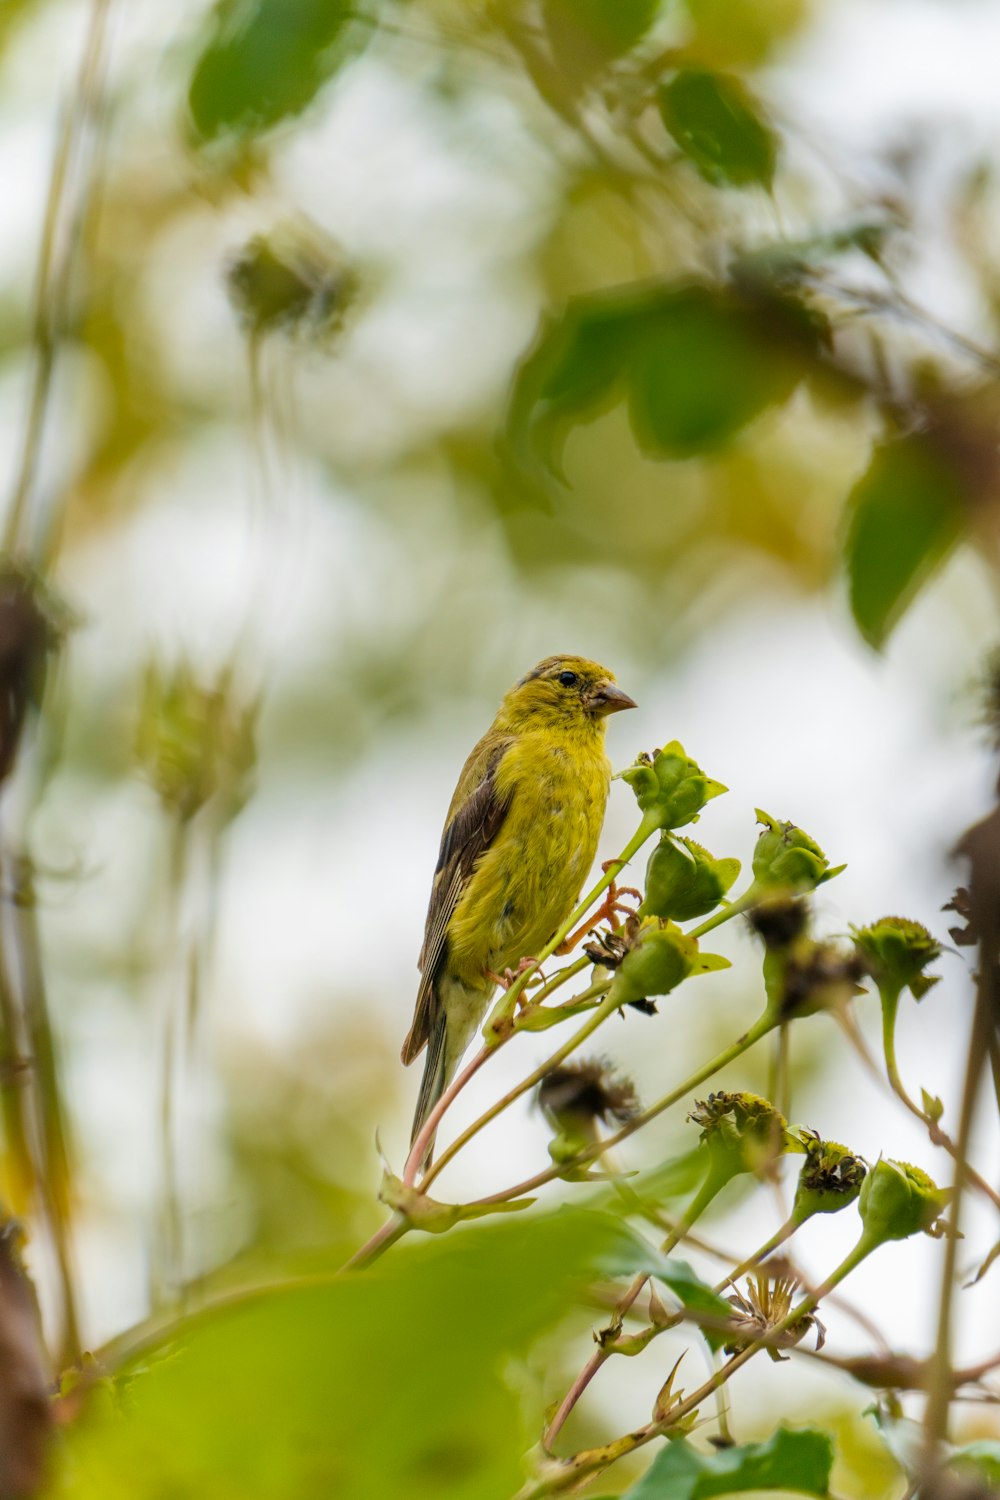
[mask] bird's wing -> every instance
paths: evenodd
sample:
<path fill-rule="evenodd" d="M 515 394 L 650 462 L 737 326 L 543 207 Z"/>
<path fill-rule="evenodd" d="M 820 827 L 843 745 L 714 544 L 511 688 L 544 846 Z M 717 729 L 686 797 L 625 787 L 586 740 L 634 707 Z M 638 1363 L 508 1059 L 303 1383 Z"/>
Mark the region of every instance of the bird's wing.
<path fill-rule="evenodd" d="M 412 1062 L 427 1042 L 431 1027 L 434 983 L 445 952 L 448 927 L 465 885 L 479 858 L 490 847 L 510 806 L 510 798 L 499 795 L 496 784 L 496 771 L 513 737 L 505 737 L 476 747 L 466 763 L 442 838 L 426 922 L 423 946 L 417 963 L 421 973 L 412 1026 L 402 1047 L 403 1064 Z"/>

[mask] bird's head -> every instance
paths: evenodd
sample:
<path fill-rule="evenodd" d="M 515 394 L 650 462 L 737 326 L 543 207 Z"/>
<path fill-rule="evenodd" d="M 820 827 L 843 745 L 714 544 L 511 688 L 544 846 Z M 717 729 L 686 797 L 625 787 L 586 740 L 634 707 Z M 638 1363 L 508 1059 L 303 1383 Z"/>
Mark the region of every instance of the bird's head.
<path fill-rule="evenodd" d="M 515 684 L 505 696 L 503 708 L 505 716 L 516 726 L 527 722 L 557 725 L 589 724 L 603 727 L 603 721 L 609 714 L 636 706 L 634 700 L 618 687 L 613 674 L 599 664 L 579 656 L 561 655 L 546 658 Z"/>

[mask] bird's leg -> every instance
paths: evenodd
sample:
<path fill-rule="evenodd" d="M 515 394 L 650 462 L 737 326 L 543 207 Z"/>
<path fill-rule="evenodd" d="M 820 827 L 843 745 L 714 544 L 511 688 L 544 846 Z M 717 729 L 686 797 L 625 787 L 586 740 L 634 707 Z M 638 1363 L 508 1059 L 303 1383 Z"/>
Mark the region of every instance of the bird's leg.
<path fill-rule="evenodd" d="M 624 896 L 631 896 L 641 903 L 642 893 L 634 887 L 618 887 L 613 880 L 609 886 L 601 906 L 573 933 L 554 951 L 559 957 L 569 954 L 582 939 L 603 920 L 607 920 L 612 930 L 617 930 L 620 925 L 616 913 L 621 912 L 628 916 L 633 915 L 632 908 L 620 899 Z M 606 862 L 602 868 L 606 870 L 618 861 Z"/>
<path fill-rule="evenodd" d="M 530 956 L 524 956 L 519 961 L 517 967 L 513 970 L 509 967 L 505 968 L 502 976 L 488 969 L 484 970 L 485 977 L 489 979 L 506 991 L 521 974 L 540 967 L 539 960 Z M 541 974 L 533 981 L 527 979 L 525 988 L 533 982 L 537 984 L 541 979 Z M 527 1001 L 523 994 L 520 998 L 522 1006 Z"/>

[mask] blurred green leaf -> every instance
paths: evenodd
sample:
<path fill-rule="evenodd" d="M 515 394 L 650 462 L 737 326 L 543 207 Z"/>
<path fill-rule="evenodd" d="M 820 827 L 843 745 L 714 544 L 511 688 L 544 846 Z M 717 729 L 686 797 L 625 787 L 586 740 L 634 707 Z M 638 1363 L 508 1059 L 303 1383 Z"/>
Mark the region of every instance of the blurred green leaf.
<path fill-rule="evenodd" d="M 650 29 L 660 9 L 660 0 L 542 0 L 542 17 L 554 55 L 575 74 L 593 71 L 632 49 Z"/>
<path fill-rule="evenodd" d="M 560 318 L 546 325 L 516 375 L 507 415 L 507 439 L 521 462 L 539 461 L 561 478 L 562 449 L 573 425 L 591 420 L 626 394 L 635 437 L 644 456 L 656 459 L 682 458 L 721 446 L 769 406 L 786 398 L 813 366 L 826 336 L 826 325 L 803 304 L 759 278 L 748 278 L 738 286 L 685 282 L 639 284 L 573 300 Z"/>
<path fill-rule="evenodd" d="M 757 67 L 769 58 L 780 44 L 801 25 L 809 14 L 810 0 L 685 0 L 692 28 L 687 50 L 702 61 L 722 67 Z"/>
<path fill-rule="evenodd" d="M 963 515 L 962 492 L 959 478 L 931 437 L 925 433 L 914 433 L 878 447 L 868 469 L 856 485 L 850 497 L 846 553 L 851 609 L 861 634 L 873 646 L 880 649 L 917 593 L 961 536 Z"/>
<path fill-rule="evenodd" d="M 770 190 L 777 161 L 778 137 L 762 116 L 755 98 L 737 77 L 700 70 L 683 70 L 659 90 L 659 105 L 664 124 L 682 151 L 708 182 L 738 186 L 758 184 Z"/>
<path fill-rule="evenodd" d="M 814 354 L 819 329 L 807 323 L 802 306 L 785 297 L 772 296 L 766 304 L 749 301 L 733 289 L 697 283 L 679 284 L 663 292 L 636 332 L 629 373 L 630 415 L 639 447 L 648 458 L 682 458 L 721 446 L 771 405 L 786 399 L 805 372 L 804 355 Z"/>
<path fill-rule="evenodd" d="M 668 1287 L 686 1310 L 708 1314 L 714 1319 L 732 1320 L 733 1310 L 729 1303 L 706 1284 L 686 1261 L 662 1254 L 657 1248 L 639 1237 L 623 1230 L 603 1264 L 605 1272 L 612 1275 L 649 1274 Z M 714 1349 L 723 1346 L 727 1336 L 720 1331 L 704 1329 L 703 1333 L 710 1347 Z"/>
<path fill-rule="evenodd" d="M 354 48 L 362 45 L 367 29 L 350 25 L 360 7 L 344 0 L 219 0 L 214 12 L 211 35 L 195 66 L 189 90 L 189 107 L 196 132 L 206 142 L 225 135 L 255 135 L 304 110 Z"/>
<path fill-rule="evenodd" d="M 167 1494 L 276 1499 L 293 1495 L 342 1495 L 361 1500 L 404 1494 L 410 1500 L 495 1500 L 516 1491 L 522 1479 L 519 1456 L 529 1436 L 521 1430 L 517 1395 L 503 1381 L 500 1370 L 564 1313 L 618 1230 L 607 1216 L 562 1212 L 467 1229 L 395 1251 L 368 1271 L 236 1297 L 227 1305 L 192 1319 L 181 1337 L 150 1352 L 120 1378 L 127 1391 L 125 1416 L 97 1406 L 69 1432 L 54 1493 L 79 1500 L 161 1500 Z"/>
<path fill-rule="evenodd" d="M 955 1450 L 949 1458 L 949 1466 L 955 1466 L 969 1477 L 981 1479 L 988 1485 L 1000 1486 L 1000 1441 L 982 1440 Z"/>
<path fill-rule="evenodd" d="M 662 1449 L 645 1475 L 625 1493 L 623 1500 L 708 1500 L 712 1497 L 761 1490 L 789 1490 L 819 1496 L 826 1496 L 833 1456 L 831 1438 L 825 1433 L 812 1429 L 791 1430 L 780 1426 L 767 1442 L 746 1444 L 711 1453 L 700 1452 L 683 1438 Z"/>

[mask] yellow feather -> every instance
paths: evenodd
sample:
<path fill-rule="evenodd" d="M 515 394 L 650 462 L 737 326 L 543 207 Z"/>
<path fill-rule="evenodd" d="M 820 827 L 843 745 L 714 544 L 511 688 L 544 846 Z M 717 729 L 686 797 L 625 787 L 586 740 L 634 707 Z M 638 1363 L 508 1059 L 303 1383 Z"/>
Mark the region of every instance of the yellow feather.
<path fill-rule="evenodd" d="M 633 705 L 606 669 L 581 657 L 548 657 L 508 691 L 493 724 L 468 757 L 449 809 L 421 957 L 423 975 L 414 1021 L 402 1054 L 408 1063 L 428 1040 L 430 1045 L 414 1126 L 414 1136 L 446 1085 L 487 1008 L 495 986 L 486 972 L 499 973 L 536 954 L 572 911 L 595 858 L 610 786 L 611 768 L 603 746 L 607 714 Z"/>

